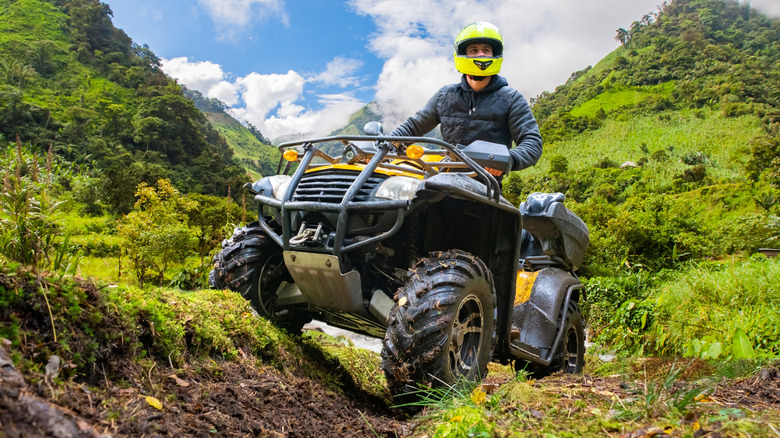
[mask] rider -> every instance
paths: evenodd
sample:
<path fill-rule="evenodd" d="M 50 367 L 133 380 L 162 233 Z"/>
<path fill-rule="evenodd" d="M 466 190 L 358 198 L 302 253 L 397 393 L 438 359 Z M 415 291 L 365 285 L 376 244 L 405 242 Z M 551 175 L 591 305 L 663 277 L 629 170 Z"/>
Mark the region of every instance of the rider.
<path fill-rule="evenodd" d="M 505 171 L 522 169 L 535 165 L 542 153 L 542 140 L 536 121 L 526 100 L 518 91 L 508 86 L 506 79 L 498 75 L 502 64 L 503 42 L 501 34 L 496 26 L 487 22 L 475 22 L 464 27 L 457 36 L 454 45 L 454 58 L 456 69 L 463 75 L 459 84 L 446 85 L 435 94 L 424 107 L 393 131 L 392 136 L 418 136 L 426 134 L 440 124 L 443 140 L 449 143 L 467 145 L 476 140 L 483 140 L 506 145 L 510 150 L 511 162 L 509 168 L 504 170 L 486 169 L 493 175 L 501 177 Z M 513 141 L 517 147 L 512 148 Z"/>

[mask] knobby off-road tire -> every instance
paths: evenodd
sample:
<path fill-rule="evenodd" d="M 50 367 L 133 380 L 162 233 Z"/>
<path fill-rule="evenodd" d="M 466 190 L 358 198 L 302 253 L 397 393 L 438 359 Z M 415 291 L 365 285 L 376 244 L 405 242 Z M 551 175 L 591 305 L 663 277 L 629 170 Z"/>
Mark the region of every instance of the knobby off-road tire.
<path fill-rule="evenodd" d="M 549 366 L 545 367 L 529 365 L 526 370 L 531 371 L 531 375 L 535 378 L 540 378 L 545 377 L 560 371 L 564 373 L 572 374 L 581 373 L 584 367 L 585 346 L 584 342 L 585 338 L 584 326 L 581 312 L 577 303 L 573 301 L 569 301 L 567 314 L 564 323 L 564 332 Z M 526 366 L 526 362 L 522 361 L 517 361 L 515 365 L 518 369 Z"/>
<path fill-rule="evenodd" d="M 408 280 L 397 292 L 397 304 L 390 313 L 388 326 L 381 354 L 383 370 L 387 378 L 389 388 L 394 395 L 417 391 L 422 386 L 435 387 L 453 384 L 461 379 L 478 380 L 485 376 L 488 362 L 491 358 L 495 326 L 496 312 L 494 288 L 492 274 L 481 260 L 463 251 L 451 250 L 444 252 L 434 253 L 418 262 L 408 275 Z"/>
<path fill-rule="evenodd" d="M 276 308 L 276 292 L 283 281 L 292 283 L 293 281 L 283 261 L 282 250 L 270 239 L 256 221 L 236 230 L 231 238 L 222 242 L 222 251 L 213 258 L 214 269 L 209 273 L 209 287 L 222 289 L 226 288 L 240 293 L 244 298 L 248 299 L 259 314 L 292 333 L 299 333 L 304 324 L 312 319 L 304 310 Z"/>

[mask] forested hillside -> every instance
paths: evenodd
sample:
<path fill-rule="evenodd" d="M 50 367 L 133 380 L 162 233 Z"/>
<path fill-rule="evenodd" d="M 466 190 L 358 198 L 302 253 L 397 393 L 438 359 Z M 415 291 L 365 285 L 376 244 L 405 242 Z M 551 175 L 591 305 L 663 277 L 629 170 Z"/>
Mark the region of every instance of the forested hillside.
<path fill-rule="evenodd" d="M 147 47 L 134 44 L 126 34 L 113 26 L 111 7 L 96 0 L 59 1 L 20 0 L 5 2 L 0 10 L 0 131 L 6 142 L 13 142 L 18 135 L 24 145 L 42 157 L 51 148 L 56 155 L 94 173 L 102 181 L 95 187 L 109 208 L 117 213 L 128 213 L 133 206 L 135 187 L 141 182 L 152 184 L 161 178 L 169 178 L 180 191 L 226 196 L 231 186 L 233 194 L 248 179 L 224 140 L 192 102 L 183 96 L 181 87 L 160 70 L 159 60 Z"/>
<path fill-rule="evenodd" d="M 227 106 L 216 98 L 206 98 L 196 90 L 185 89 L 184 94 L 195 103 L 196 108 L 200 110 L 212 125 L 225 139 L 232 149 L 236 159 L 240 161 L 253 181 L 275 173 L 281 155 L 271 141 L 263 136 L 258 129 L 248 123 L 246 127 L 226 112 Z"/>

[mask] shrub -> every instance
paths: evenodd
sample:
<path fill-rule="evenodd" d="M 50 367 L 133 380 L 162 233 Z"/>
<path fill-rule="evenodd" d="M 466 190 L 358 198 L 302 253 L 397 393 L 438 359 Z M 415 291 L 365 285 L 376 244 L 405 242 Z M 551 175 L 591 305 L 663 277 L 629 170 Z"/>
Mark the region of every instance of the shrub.
<path fill-rule="evenodd" d="M 77 183 L 74 190 L 74 199 L 83 204 L 84 204 L 81 210 L 82 215 L 95 216 L 101 216 L 104 211 L 104 206 L 100 199 L 100 185 L 98 181 L 91 179 L 86 181 Z"/>
<path fill-rule="evenodd" d="M 603 169 L 614 168 L 619 167 L 618 163 L 611 159 L 607 157 L 603 157 L 593 165 L 596 168 Z"/>
<path fill-rule="evenodd" d="M 658 162 L 664 162 L 668 161 L 669 157 L 666 151 L 662 149 L 659 149 L 651 154 L 651 159 Z"/>
<path fill-rule="evenodd" d="M 761 247 L 768 245 L 772 239 L 780 233 L 780 225 L 769 215 L 765 213 L 746 213 L 736 218 L 713 226 L 712 237 L 716 252 L 722 254 L 732 254 L 738 252 L 752 252 Z"/>
<path fill-rule="evenodd" d="M 704 181 L 707 176 L 707 170 L 704 164 L 696 164 L 675 177 L 675 182 L 686 183 L 696 183 Z"/>
<path fill-rule="evenodd" d="M 135 205 L 134 210 L 123 218 L 118 229 L 119 235 L 125 239 L 128 254 L 133 264 L 135 273 L 141 287 L 149 280 L 153 280 L 158 284 L 163 284 L 166 269 L 172 262 L 183 259 L 194 250 L 195 238 L 192 231 L 187 225 L 187 212 L 194 207 L 193 202 L 184 199 L 168 180 L 158 180 L 158 188 L 149 187 L 144 182 L 138 186 L 137 194 L 138 200 Z"/>
<path fill-rule="evenodd" d="M 681 155 L 680 160 L 682 163 L 693 166 L 699 164 L 706 164 L 710 162 L 710 155 L 699 151 L 694 153 L 686 153 Z"/>
<path fill-rule="evenodd" d="M 751 177 L 756 181 L 765 169 L 780 169 L 780 163 L 777 161 L 780 156 L 780 138 L 772 137 L 767 135 L 755 138 L 750 141 L 750 155 L 745 167 Z"/>
<path fill-rule="evenodd" d="M 634 353 L 642 349 L 642 335 L 655 319 L 655 303 L 648 298 L 661 277 L 644 272 L 639 272 L 616 277 L 594 277 L 585 281 L 585 300 L 581 303 L 583 314 L 589 325 L 590 338 L 595 344 L 629 353 Z"/>
<path fill-rule="evenodd" d="M 550 158 L 550 173 L 556 173 L 565 174 L 568 170 L 568 160 L 565 156 L 561 155 L 555 155 Z"/>

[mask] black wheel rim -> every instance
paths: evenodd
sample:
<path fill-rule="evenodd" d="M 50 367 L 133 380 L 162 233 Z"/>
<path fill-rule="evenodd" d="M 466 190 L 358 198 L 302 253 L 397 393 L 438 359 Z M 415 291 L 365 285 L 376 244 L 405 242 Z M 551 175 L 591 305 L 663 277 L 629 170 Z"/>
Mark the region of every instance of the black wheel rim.
<path fill-rule="evenodd" d="M 285 271 L 286 267 L 281 254 L 277 254 L 268 258 L 262 267 L 258 277 L 258 292 L 259 304 L 266 316 L 273 317 L 276 321 L 285 316 L 279 312 L 277 313 L 276 305 L 277 291 L 285 275 Z"/>
<path fill-rule="evenodd" d="M 461 302 L 452 324 L 452 328 L 449 341 L 448 358 L 450 368 L 455 376 L 468 376 L 475 369 L 479 356 L 483 333 L 483 311 L 481 303 L 475 295 L 470 295 Z"/>
<path fill-rule="evenodd" d="M 569 373 L 576 373 L 578 370 L 578 366 L 580 359 L 580 353 L 579 348 L 580 342 L 578 333 L 575 327 L 569 327 L 567 332 L 566 343 L 564 354 L 564 372 Z"/>

